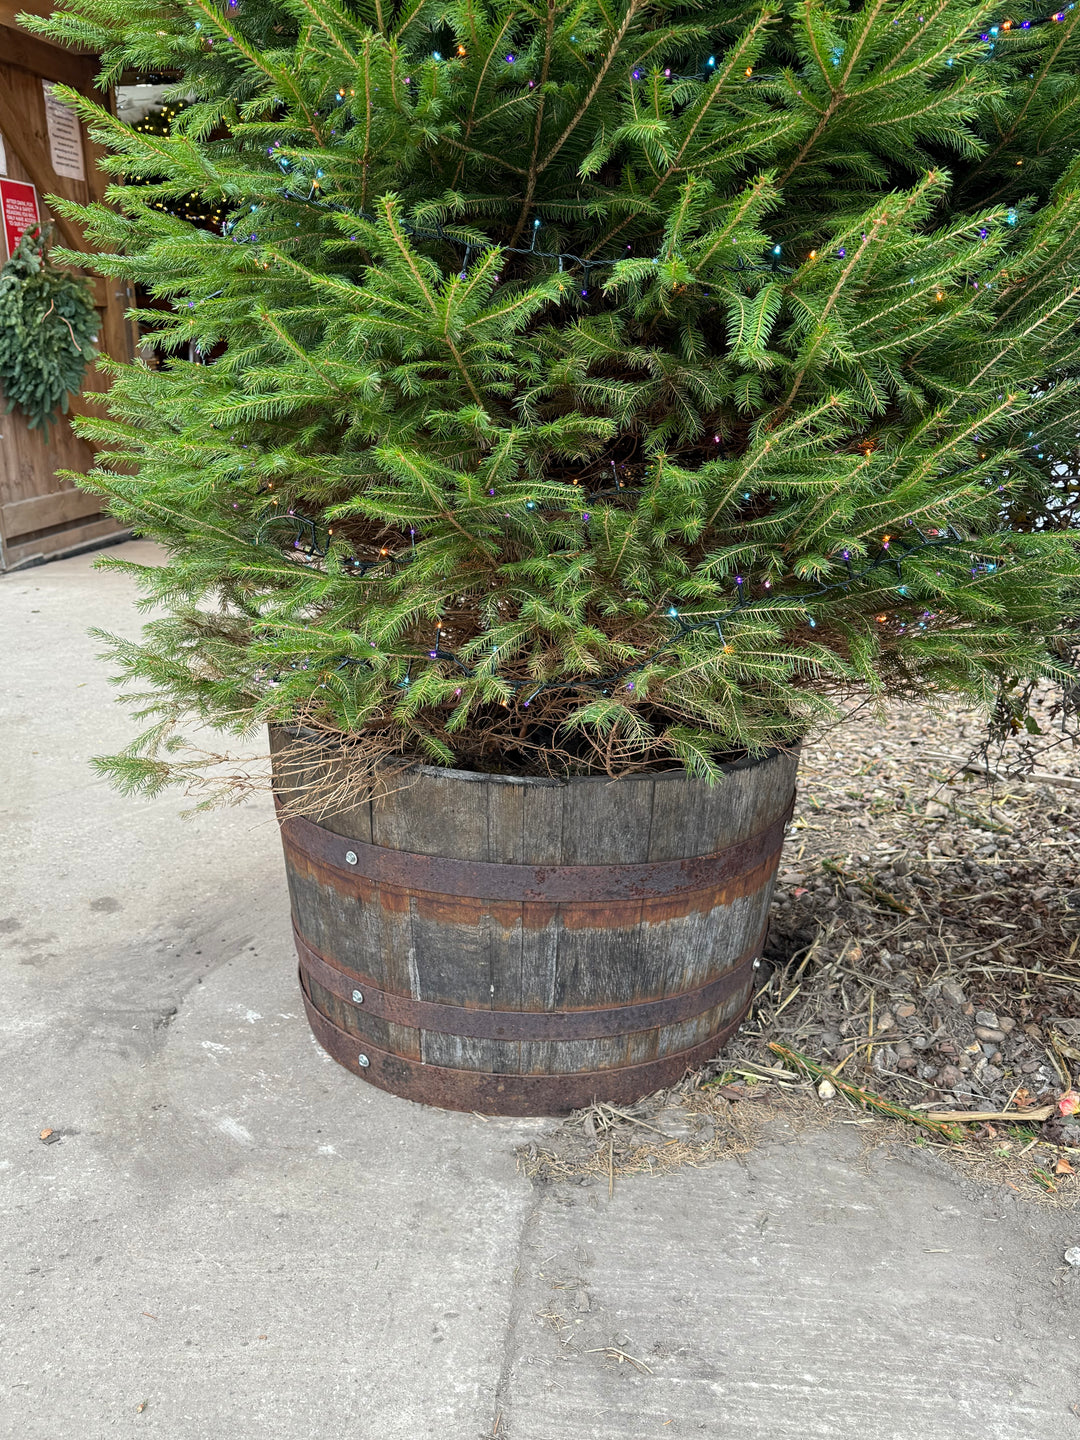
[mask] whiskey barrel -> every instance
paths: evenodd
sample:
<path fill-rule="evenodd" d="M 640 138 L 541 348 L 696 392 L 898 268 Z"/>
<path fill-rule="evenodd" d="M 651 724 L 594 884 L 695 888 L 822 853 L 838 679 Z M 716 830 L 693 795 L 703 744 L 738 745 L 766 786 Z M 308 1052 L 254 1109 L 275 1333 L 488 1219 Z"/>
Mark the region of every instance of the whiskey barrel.
<path fill-rule="evenodd" d="M 798 752 L 774 751 L 762 759 L 732 763 L 716 787 L 678 771 L 607 778 L 541 779 L 417 766 L 385 796 L 307 818 L 279 812 L 304 1004 L 314 1035 L 336 1060 L 370 1083 L 410 1099 L 453 1109 L 512 1115 L 565 1113 L 593 1102 L 632 1103 L 708 1060 L 742 1020 L 749 1002 L 786 826 L 792 811 Z M 287 798 L 300 782 L 279 765 L 291 732 L 272 731 L 277 792 Z"/>

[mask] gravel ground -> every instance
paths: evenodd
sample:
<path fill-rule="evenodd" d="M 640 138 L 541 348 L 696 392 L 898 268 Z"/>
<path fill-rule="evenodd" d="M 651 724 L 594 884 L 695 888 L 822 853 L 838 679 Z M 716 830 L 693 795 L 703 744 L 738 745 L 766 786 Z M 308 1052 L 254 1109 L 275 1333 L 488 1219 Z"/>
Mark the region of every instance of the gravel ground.
<path fill-rule="evenodd" d="M 972 1122 L 946 1141 L 907 1120 L 871 1126 L 870 1134 L 933 1143 L 1027 1195 L 1073 1204 L 1073 1162 L 1080 1172 L 1080 1114 L 1068 1114 L 1080 1071 L 1080 753 L 1070 743 L 1052 747 L 1052 717 L 1045 702 L 1034 711 L 1045 734 L 1035 776 L 1016 777 L 1028 739 L 1012 742 L 989 763 L 964 769 L 984 731 L 979 717 L 957 709 L 928 716 L 925 708 L 892 707 L 884 716 L 861 712 L 804 747 L 799 798 L 778 883 L 760 988 L 750 1020 L 711 1066 L 629 1113 L 598 1106 L 567 1123 L 521 1157 L 527 1173 L 549 1177 L 600 1176 L 710 1161 L 743 1150 L 766 1112 L 815 1123 L 853 1117 L 849 1101 L 778 1059 L 769 1042 L 786 1046 L 889 1106 L 920 1114 L 1004 1111 L 1038 1116 L 1022 1123 Z"/>

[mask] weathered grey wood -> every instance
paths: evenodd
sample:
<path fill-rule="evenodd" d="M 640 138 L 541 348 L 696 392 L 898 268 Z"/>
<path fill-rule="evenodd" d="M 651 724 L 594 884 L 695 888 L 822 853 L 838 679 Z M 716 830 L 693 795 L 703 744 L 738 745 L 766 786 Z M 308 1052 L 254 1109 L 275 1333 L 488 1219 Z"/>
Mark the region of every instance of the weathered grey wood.
<path fill-rule="evenodd" d="M 648 1002 L 680 994 L 722 976 L 741 962 L 764 929 L 778 857 L 774 851 L 739 879 L 703 890 L 634 902 L 534 902 L 473 900 L 357 882 L 348 895 L 334 889 L 333 877 L 290 864 L 293 909 L 298 932 L 330 961 L 368 977 L 378 987 L 418 999 L 479 1010 L 555 1012 Z M 791 799 L 798 756 L 794 751 L 731 768 L 718 788 L 678 774 L 555 782 L 419 768 L 379 798 L 320 817 L 319 823 L 339 835 L 411 853 L 506 865 L 630 865 L 709 854 L 762 833 L 782 815 Z M 689 1020 L 627 1034 L 565 1041 L 488 1040 L 387 1024 L 314 986 L 311 1000 L 331 1021 L 361 1041 L 433 1065 L 492 1073 L 577 1074 L 636 1064 L 689 1050 L 725 1027 L 743 1006 L 751 984 L 748 977 L 738 992 Z"/>
<path fill-rule="evenodd" d="M 565 789 L 561 864 L 620 864 L 641 863 L 648 860 L 654 783 L 651 778 L 634 776 L 623 780 L 589 779 L 569 784 Z"/>
<path fill-rule="evenodd" d="M 335 893 L 316 877 L 289 866 L 289 881 L 293 915 L 297 930 L 314 949 L 357 974 L 359 989 L 368 978 L 379 988 L 409 995 L 413 987 L 411 918 L 406 900 L 399 909 L 388 909 L 385 903 L 352 901 Z M 421 1059 L 420 1033 L 415 1028 L 379 1021 L 379 1035 L 367 1029 L 362 1032 L 373 1042 L 397 1053 Z M 365 1022 L 374 1019 L 365 1012 Z"/>
<path fill-rule="evenodd" d="M 372 842 L 390 848 L 460 859 L 482 859 L 486 857 L 488 836 L 487 777 L 469 775 L 466 781 L 456 780 L 457 772 L 440 772 L 425 767 L 393 781 L 395 787 L 389 795 L 374 799 L 372 803 Z"/>
<path fill-rule="evenodd" d="M 555 1010 L 560 928 L 556 906 L 522 905 L 522 920 L 518 1007 L 522 1010 Z M 559 864 L 562 856 L 564 801 L 567 787 L 556 783 L 522 786 L 523 807 L 522 864 Z M 547 1044 L 532 1045 L 523 1042 L 517 1055 L 520 1073 L 546 1073 L 537 1052 L 544 1056 L 548 1055 Z"/>
<path fill-rule="evenodd" d="M 741 841 L 762 829 L 785 806 L 793 790 L 799 752 L 777 752 L 755 765 L 743 764 L 727 768 L 724 780 L 714 788 L 692 778 L 660 777 L 655 781 L 648 860 L 655 861 L 708 853 Z"/>

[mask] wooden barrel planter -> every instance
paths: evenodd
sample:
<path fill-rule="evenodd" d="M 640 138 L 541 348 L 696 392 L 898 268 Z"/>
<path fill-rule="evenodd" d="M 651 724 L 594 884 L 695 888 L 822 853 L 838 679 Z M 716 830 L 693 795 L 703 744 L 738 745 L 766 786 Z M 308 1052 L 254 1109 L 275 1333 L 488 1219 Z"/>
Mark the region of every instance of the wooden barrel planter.
<path fill-rule="evenodd" d="M 417 767 L 386 797 L 312 819 L 280 816 L 304 1004 L 315 1037 L 337 1061 L 370 1083 L 406 1098 L 448 1108 L 508 1115 L 559 1114 L 598 1101 L 632 1103 L 708 1060 L 741 1022 L 749 1003 L 785 831 L 793 807 L 797 752 L 776 752 L 760 760 L 734 763 L 716 788 L 678 772 L 558 781 Z M 280 756 L 290 735 L 278 729 L 271 748 Z"/>

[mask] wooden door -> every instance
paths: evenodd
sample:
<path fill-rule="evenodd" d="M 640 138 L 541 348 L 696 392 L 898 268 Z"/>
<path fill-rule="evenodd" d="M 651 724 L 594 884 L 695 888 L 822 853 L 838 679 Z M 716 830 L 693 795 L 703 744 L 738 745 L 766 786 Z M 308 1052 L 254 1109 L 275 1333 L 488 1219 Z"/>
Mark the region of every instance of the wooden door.
<path fill-rule="evenodd" d="M 53 222 L 58 242 L 83 252 L 90 248 L 77 228 L 49 210 L 44 197 L 51 193 L 84 203 L 102 196 L 107 180 L 95 165 L 100 151 L 79 126 L 85 180 L 56 174 L 47 123 L 44 82 L 63 82 L 101 101 L 101 93 L 93 88 L 98 64 L 94 56 L 77 54 L 40 40 L 17 27 L 14 16 L 21 10 L 51 11 L 48 0 L 0 0 L 0 121 L 8 178 L 31 182 L 36 188 L 43 221 Z M 20 411 L 5 415 L 0 408 L 0 570 L 17 568 L 123 534 L 117 522 L 102 513 L 102 501 L 57 478 L 57 470 L 87 471 L 94 463 L 93 447 L 75 436 L 66 417 L 51 427 L 48 442 L 39 429 L 29 429 Z M 122 283 L 91 276 L 100 321 L 99 348 L 114 358 L 131 359 L 133 334 L 125 315 L 130 293 Z M 84 393 L 70 401 L 72 414 L 91 412 L 94 394 L 107 390 L 106 378 L 89 371 L 84 380 Z M 4 238 L 0 233 L 0 258 L 7 260 Z"/>

